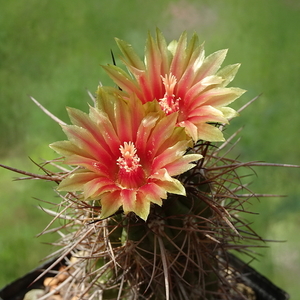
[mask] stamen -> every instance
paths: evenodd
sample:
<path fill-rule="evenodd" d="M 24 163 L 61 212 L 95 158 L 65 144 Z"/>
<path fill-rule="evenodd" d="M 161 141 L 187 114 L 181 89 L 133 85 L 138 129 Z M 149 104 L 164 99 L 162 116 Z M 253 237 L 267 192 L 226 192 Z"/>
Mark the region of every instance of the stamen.
<path fill-rule="evenodd" d="M 168 76 L 166 73 L 165 77 L 161 76 L 163 84 L 164 84 L 165 88 L 165 93 L 163 98 L 159 99 L 159 103 L 164 112 L 168 115 L 179 110 L 179 104 L 180 98 L 175 99 L 175 94 L 173 93 L 176 85 L 177 81 L 176 77 L 170 73 Z"/>
<path fill-rule="evenodd" d="M 135 171 L 137 168 L 141 166 L 139 163 L 140 159 L 136 153 L 137 151 L 135 147 L 133 142 L 124 142 L 124 146 L 121 145 L 120 148 L 119 147 L 122 156 L 117 159 L 117 165 L 119 165 L 121 169 L 128 173 Z"/>

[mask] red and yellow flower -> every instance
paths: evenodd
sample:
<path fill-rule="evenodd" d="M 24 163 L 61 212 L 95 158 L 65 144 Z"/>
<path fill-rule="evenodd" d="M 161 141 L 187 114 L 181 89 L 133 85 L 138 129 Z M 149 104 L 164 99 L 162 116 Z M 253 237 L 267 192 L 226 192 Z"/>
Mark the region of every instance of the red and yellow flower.
<path fill-rule="evenodd" d="M 220 67 L 225 58 L 227 50 L 221 50 L 214 53 L 205 58 L 203 45 L 200 44 L 195 34 L 188 43 L 186 32 L 182 34 L 178 41 L 174 41 L 167 45 L 166 40 L 158 29 L 155 40 L 150 34 L 146 44 L 144 62 L 139 58 L 130 44 L 118 39 L 116 41 L 123 55 L 122 60 L 128 69 L 129 73 L 116 66 L 111 65 L 103 66 L 109 75 L 121 89 L 129 95 L 134 94 L 144 103 L 157 100 L 166 115 L 177 113 L 176 125 L 183 127 L 196 143 L 200 139 L 210 141 L 220 141 L 224 140 L 222 132 L 214 125 L 218 123 L 228 123 L 228 120 L 237 115 L 236 111 L 227 106 L 246 91 L 232 87 L 226 87 L 233 79 L 239 68 L 239 64 L 230 65 L 220 70 Z"/>
<path fill-rule="evenodd" d="M 102 208 L 101 218 L 108 217 L 122 207 L 125 213 L 133 212 L 146 221 L 149 214 L 151 203 L 162 205 L 162 199 L 167 198 L 167 193 L 185 195 L 185 189 L 180 181 L 173 177 L 190 169 L 195 165 L 190 163 L 199 160 L 202 156 L 198 154 L 186 154 L 187 148 L 193 144 L 183 129 L 176 126 L 178 112 L 167 114 L 163 113 L 156 101 L 143 103 L 133 96 L 129 99 L 124 99 L 118 91 L 114 91 L 99 87 L 98 92 L 98 103 L 96 107 L 90 107 L 89 114 L 73 108 L 68 108 L 68 112 L 73 125 L 61 125 L 69 140 L 56 142 L 49 146 L 65 158 L 65 164 L 79 166 L 60 183 L 58 190 L 72 192 L 81 191 L 85 200 L 99 200 Z"/>

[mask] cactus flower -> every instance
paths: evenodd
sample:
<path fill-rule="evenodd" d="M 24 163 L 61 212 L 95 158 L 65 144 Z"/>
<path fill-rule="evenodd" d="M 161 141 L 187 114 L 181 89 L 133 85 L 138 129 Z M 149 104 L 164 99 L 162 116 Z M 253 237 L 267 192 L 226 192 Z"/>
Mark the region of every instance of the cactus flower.
<path fill-rule="evenodd" d="M 145 49 L 145 57 L 144 62 L 139 58 L 130 44 L 118 39 L 116 41 L 123 55 L 122 60 L 131 74 L 114 65 L 103 66 L 109 75 L 122 90 L 129 94 L 136 94 L 143 104 L 156 99 L 167 116 L 177 111 L 176 125 L 183 127 L 196 143 L 200 139 L 210 141 L 224 141 L 223 134 L 214 124 L 221 124 L 228 123 L 228 120 L 237 115 L 236 111 L 226 106 L 242 95 L 245 91 L 241 89 L 232 87 L 226 87 L 233 79 L 239 68 L 239 64 L 230 65 L 220 70 L 220 67 L 225 58 L 227 50 L 221 50 L 214 53 L 205 58 L 203 45 L 200 44 L 195 34 L 188 43 L 186 33 L 182 34 L 178 41 L 173 41 L 168 46 L 161 32 L 156 30 L 156 40 L 149 34 Z"/>
<path fill-rule="evenodd" d="M 113 214 L 122 207 L 125 213 L 133 212 L 144 220 L 148 217 L 151 203 L 162 205 L 162 199 L 167 199 L 167 193 L 185 195 L 185 189 L 180 181 L 173 177 L 190 169 L 195 165 L 190 162 L 199 160 L 202 156 L 198 154 L 186 154 L 187 148 L 191 145 L 191 141 L 182 128 L 176 126 L 177 113 L 166 115 L 161 111 L 158 104 L 154 102 L 143 104 L 137 98 L 131 101 L 125 100 L 117 93 L 108 92 L 103 88 L 98 89 L 98 107 L 90 107 L 89 114 L 73 108 L 68 108 L 68 113 L 73 125 L 61 125 L 69 140 L 56 142 L 49 146 L 65 158 L 65 164 L 79 166 L 60 183 L 58 190 L 72 192 L 81 191 L 85 200 L 99 200 L 101 207 L 101 219 Z"/>

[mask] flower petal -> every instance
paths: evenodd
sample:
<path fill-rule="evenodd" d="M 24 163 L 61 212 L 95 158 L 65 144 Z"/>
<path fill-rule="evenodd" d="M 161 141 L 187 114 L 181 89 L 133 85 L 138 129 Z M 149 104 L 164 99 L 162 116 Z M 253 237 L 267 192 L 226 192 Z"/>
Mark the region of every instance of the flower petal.
<path fill-rule="evenodd" d="M 153 151 L 153 155 L 158 155 L 160 151 L 159 151 L 162 144 L 171 136 L 174 131 L 175 126 L 177 118 L 177 113 L 173 113 L 159 120 L 156 125 L 152 131 L 148 141 L 149 145 L 149 151 Z"/>
<path fill-rule="evenodd" d="M 117 134 L 113 125 L 108 117 L 108 115 L 96 108 L 91 107 L 89 115 L 92 120 L 96 123 L 99 129 L 101 128 L 102 129 L 98 131 L 102 134 L 106 144 L 110 146 L 110 150 L 113 154 L 114 155 L 118 155 L 119 152 L 120 140 Z"/>
<path fill-rule="evenodd" d="M 205 77 L 212 75 L 219 69 L 225 58 L 228 50 L 224 49 L 225 50 L 220 50 L 213 53 L 207 57 L 205 59 L 203 63 L 197 71 L 196 70 L 195 79 L 196 81 L 200 81 Z"/>
<path fill-rule="evenodd" d="M 154 154 L 152 150 L 150 149 L 149 144 L 149 138 L 155 125 L 159 118 L 158 114 L 148 114 L 142 121 L 138 129 L 137 133 L 136 142 L 136 146 L 140 151 L 140 156 L 145 162 L 149 162 L 151 165 L 153 158 Z"/>
<path fill-rule="evenodd" d="M 85 151 L 79 148 L 75 145 L 69 141 L 57 141 L 59 142 L 55 142 L 49 145 L 49 147 L 58 153 L 64 156 L 67 156 L 75 154 L 77 155 L 86 156 L 92 158 L 92 156 L 88 156 L 90 155 Z"/>
<path fill-rule="evenodd" d="M 101 212 L 100 219 L 103 219 L 109 217 L 115 213 L 122 205 L 121 191 L 119 190 L 117 190 L 113 192 L 108 192 L 101 195 L 101 199 L 100 200 L 102 209 Z"/>
<path fill-rule="evenodd" d="M 163 168 L 167 165 L 171 163 L 184 155 L 186 151 L 187 147 L 188 141 L 180 141 L 173 145 L 173 146 L 166 149 L 161 153 L 154 158 L 152 165 L 152 172 L 154 173 Z"/>
<path fill-rule="evenodd" d="M 195 142 L 196 142 L 201 139 L 202 140 L 214 142 L 220 141 L 224 141 L 225 140 L 222 133 L 219 128 L 215 127 L 215 126 L 204 123 L 200 123 L 196 125 L 188 120 L 187 121 L 183 121 L 178 124 L 180 126 L 184 127 L 187 132 L 192 138 Z"/>
<path fill-rule="evenodd" d="M 167 74 L 169 71 L 171 58 L 172 56 L 169 50 L 168 49 L 167 43 L 162 33 L 159 29 L 156 29 L 156 39 L 157 45 L 159 49 L 161 57 L 161 67 L 160 74 Z"/>
<path fill-rule="evenodd" d="M 148 182 L 148 183 L 142 186 L 139 190 L 139 192 L 143 193 L 143 196 L 149 200 L 149 201 L 159 205 L 162 205 L 162 200 L 160 199 L 165 199 L 167 198 L 167 194 L 166 190 L 161 187 L 154 182 Z"/>
<path fill-rule="evenodd" d="M 239 88 L 230 87 L 232 88 L 217 88 L 209 94 L 210 94 L 210 99 L 206 101 L 206 104 L 212 106 L 219 107 L 227 105 L 231 103 L 247 91 L 244 90 Z"/>
<path fill-rule="evenodd" d="M 166 169 L 162 169 L 150 176 L 151 179 L 155 179 L 155 183 L 166 190 L 166 192 L 171 193 L 182 195 L 186 195 L 185 189 L 181 182 L 180 181 L 176 179 L 171 177 L 168 173 Z"/>
<path fill-rule="evenodd" d="M 128 189 L 122 189 L 121 191 L 121 195 L 123 207 L 123 209 L 126 214 L 131 211 L 136 213 L 136 200 L 137 192 L 136 190 Z"/>
<path fill-rule="evenodd" d="M 82 172 L 77 172 L 70 175 L 61 181 L 57 189 L 60 191 L 68 191 L 72 192 L 79 191 L 83 191 L 84 185 L 85 183 L 94 179 L 98 176 L 98 175 L 92 172 L 83 171 L 85 172 L 80 171 Z"/>
<path fill-rule="evenodd" d="M 150 202 L 144 198 L 141 194 L 142 193 L 137 193 L 136 202 L 135 213 L 141 218 L 146 221 L 150 212 Z"/>
<path fill-rule="evenodd" d="M 217 123 L 227 123 L 227 120 L 221 110 L 209 105 L 205 105 L 198 108 L 197 108 L 189 115 L 188 120 L 196 125 L 200 123 L 212 122 Z"/>
<path fill-rule="evenodd" d="M 239 115 L 238 112 L 237 112 L 233 109 L 229 107 L 221 107 L 219 108 L 218 108 L 223 114 L 226 119 L 231 119 L 238 116 Z"/>
<path fill-rule="evenodd" d="M 148 71 L 147 74 L 148 76 L 147 85 L 151 87 L 150 93 L 149 97 L 152 99 L 159 99 L 160 96 L 163 92 L 163 85 L 161 81 L 156 79 L 160 78 L 161 72 L 161 68 L 162 60 L 158 46 L 150 34 L 149 33 L 146 45 L 145 62 L 146 67 Z"/>
<path fill-rule="evenodd" d="M 206 141 L 217 142 L 221 141 L 225 141 L 223 134 L 218 127 L 216 127 L 213 125 L 206 124 L 204 123 L 205 124 L 200 124 L 197 126 L 198 134 L 198 140 L 201 139 Z"/>
<path fill-rule="evenodd" d="M 65 159 L 65 164 L 72 165 L 76 165 L 81 166 L 95 173 L 99 176 L 109 176 L 110 174 L 109 169 L 111 172 L 111 170 L 115 171 L 114 165 L 110 163 L 112 161 L 110 160 L 109 160 L 105 162 L 105 160 L 100 160 L 100 161 L 77 155 L 73 155 L 68 157 Z"/>
<path fill-rule="evenodd" d="M 197 126 L 188 120 L 184 120 L 186 121 L 182 121 L 178 123 L 177 124 L 177 125 L 185 128 L 185 130 L 189 136 L 193 139 L 194 142 L 197 142 L 198 140 L 198 130 Z"/>
<path fill-rule="evenodd" d="M 190 162 L 195 162 L 202 158 L 203 156 L 199 154 L 188 154 L 184 156 L 168 165 L 165 166 L 165 168 L 171 176 L 176 176 L 182 174 L 191 169 L 196 165 Z"/>
<path fill-rule="evenodd" d="M 77 126 L 80 127 L 85 128 L 95 139 L 103 148 L 107 153 L 111 153 L 111 145 L 108 145 L 105 140 L 99 129 L 103 126 L 97 122 L 94 122 L 92 118 L 87 114 L 77 109 L 68 107 L 67 110 L 72 123 Z M 91 107 L 89 111 L 93 110 Z M 107 122 L 104 118 L 100 120 L 104 120 Z"/>
<path fill-rule="evenodd" d="M 64 131 L 71 143 L 75 145 L 81 149 L 83 149 L 90 154 L 94 158 L 98 160 L 105 159 L 110 160 L 110 156 L 105 150 L 96 140 L 92 134 L 86 129 L 75 125 L 62 125 L 63 131 Z"/>
<path fill-rule="evenodd" d="M 133 66 L 135 68 L 139 69 L 143 69 L 144 67 L 144 65 L 142 61 L 136 53 L 133 48 L 130 44 L 124 41 L 117 38 L 116 37 L 116 42 L 119 48 L 122 52 L 129 65 Z"/>
<path fill-rule="evenodd" d="M 106 66 L 102 66 L 102 67 L 113 81 L 123 90 L 128 91 L 130 91 L 136 94 L 141 97 L 141 93 L 139 87 L 139 86 L 136 81 L 132 80 L 132 77 L 124 71 L 119 67 L 113 65 L 110 65 Z"/>
<path fill-rule="evenodd" d="M 116 82 L 122 82 L 125 90 L 129 95 L 136 94 L 142 103 L 159 101 L 163 111 L 167 114 L 177 113 L 177 126 L 185 127 L 186 132 L 192 137 L 194 142 L 197 142 L 197 137 L 202 137 L 209 136 L 208 128 L 212 130 L 211 139 L 223 139 L 222 134 L 205 122 L 228 123 L 228 118 L 235 117 L 234 110 L 223 108 L 242 95 L 245 91 L 237 88 L 225 88 L 233 79 L 240 65 L 236 64 L 219 69 L 226 56 L 227 50 L 223 50 L 217 51 L 205 58 L 203 44 L 199 45 L 198 37 L 194 34 L 188 42 L 186 31 L 181 35 L 178 41 L 173 41 L 167 46 L 166 41 L 161 32 L 157 28 L 155 40 L 149 33 L 145 49 L 145 64 L 139 59 L 137 54 L 133 50 L 132 46 L 122 41 L 116 41 L 124 56 L 123 60 L 131 75 L 112 66 L 106 70 L 116 78 Z M 211 106 L 219 111 L 204 114 L 199 108 L 203 106 Z M 173 78 L 172 85 L 163 83 L 162 78 Z"/>
<path fill-rule="evenodd" d="M 185 51 L 187 43 L 187 34 L 185 31 L 180 37 L 176 46 L 176 51 L 174 46 L 174 51 L 175 49 L 174 55 L 171 64 L 170 69 L 170 73 L 172 73 L 176 78 L 180 78 L 182 75 L 185 69 L 184 67 L 186 58 L 186 54 Z"/>
<path fill-rule="evenodd" d="M 87 182 L 84 186 L 84 195 L 85 199 L 92 198 L 92 199 L 101 197 L 101 195 L 107 192 L 111 192 L 119 189 L 116 185 L 111 179 L 104 177 L 97 177 Z"/>
<path fill-rule="evenodd" d="M 200 94 L 195 98 L 194 97 L 193 102 L 189 107 L 189 111 L 192 112 L 195 108 L 200 106 L 203 105 L 209 105 L 217 108 L 225 106 L 231 103 L 245 92 L 246 91 L 238 88 L 215 88 L 206 91 Z"/>
<path fill-rule="evenodd" d="M 234 78 L 238 70 L 239 70 L 240 65 L 239 63 L 237 64 L 229 65 L 219 70 L 216 74 L 216 75 L 221 77 L 225 80 L 224 81 L 221 86 L 224 87 L 228 85 Z"/>

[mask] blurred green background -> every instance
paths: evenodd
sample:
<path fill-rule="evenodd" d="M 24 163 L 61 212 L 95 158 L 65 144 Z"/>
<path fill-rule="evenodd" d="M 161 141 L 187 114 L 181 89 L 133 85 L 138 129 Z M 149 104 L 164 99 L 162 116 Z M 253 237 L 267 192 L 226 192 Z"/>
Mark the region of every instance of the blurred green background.
<path fill-rule="evenodd" d="M 30 161 L 29 157 L 38 162 L 56 157 L 47 144 L 65 138 L 59 126 L 41 112 L 29 99 L 30 94 L 58 117 L 68 122 L 64 106 L 72 106 L 86 110 L 89 99 L 86 90 L 95 91 L 100 80 L 104 84 L 112 84 L 101 68 L 101 64 L 111 63 L 110 49 L 117 55 L 118 51 L 113 38 L 118 37 L 131 43 L 142 53 L 148 29 L 153 32 L 157 26 L 161 29 L 169 41 L 178 37 L 183 30 L 198 33 L 200 40 L 205 41 L 207 54 L 223 48 L 230 48 L 224 65 L 239 62 L 243 64 L 232 85 L 249 90 L 233 107 L 238 108 L 262 92 L 262 96 L 233 121 L 226 132 L 227 137 L 243 125 L 242 138 L 234 152 L 243 161 L 253 160 L 293 164 L 300 164 L 299 138 L 300 122 L 299 114 L 300 106 L 300 2 L 296 0 L 223 0 L 207 1 L 203 0 L 157 1 L 133 0 L 91 0 L 87 1 L 69 0 L 24 0 L 12 1 L 0 0 L 0 163 L 38 173 L 38 168 Z M 300 292 L 299 284 L 300 264 L 300 240 L 298 235 L 300 206 L 298 198 L 300 194 L 300 169 L 260 167 L 256 169 L 251 188 L 254 192 L 289 195 L 284 198 L 263 198 L 258 201 L 254 200 L 249 209 L 260 214 L 251 217 L 254 229 L 264 238 L 287 241 L 283 243 L 268 243 L 269 249 L 257 250 L 262 254 L 253 266 L 290 294 L 292 299 L 297 299 Z M 50 217 L 36 208 L 41 203 L 36 198 L 58 203 L 53 184 L 39 181 L 12 181 L 16 175 L 0 168 L 1 179 L 0 184 L 0 287 L 29 271 L 52 249 L 47 243 L 55 240 L 59 236 L 49 235 L 39 238 L 34 237 L 49 223 Z"/>

